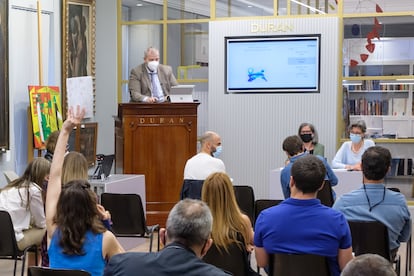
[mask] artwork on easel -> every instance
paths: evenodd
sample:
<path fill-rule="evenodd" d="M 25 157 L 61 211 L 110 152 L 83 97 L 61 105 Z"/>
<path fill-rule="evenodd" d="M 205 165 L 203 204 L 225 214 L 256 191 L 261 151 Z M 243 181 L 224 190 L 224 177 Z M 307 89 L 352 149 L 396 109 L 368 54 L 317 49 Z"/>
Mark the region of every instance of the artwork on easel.
<path fill-rule="evenodd" d="M 55 86 L 29 86 L 29 93 L 31 110 L 31 114 L 34 138 L 34 148 L 39 149 L 43 149 L 45 146 L 45 142 L 52 132 L 58 130 L 62 127 L 63 122 L 61 102 L 59 90 L 59 87 Z"/>

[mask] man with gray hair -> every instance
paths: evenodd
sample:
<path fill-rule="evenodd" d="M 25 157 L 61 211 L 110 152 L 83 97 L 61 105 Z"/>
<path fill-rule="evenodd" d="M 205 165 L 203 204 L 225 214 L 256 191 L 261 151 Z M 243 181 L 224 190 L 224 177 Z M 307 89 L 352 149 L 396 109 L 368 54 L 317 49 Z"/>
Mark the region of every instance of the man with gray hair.
<path fill-rule="evenodd" d="M 164 102 L 169 94 L 171 86 L 178 85 L 177 81 L 170 66 L 159 64 L 159 50 L 153 47 L 149 47 L 144 53 L 144 62 L 131 70 L 128 86 L 132 103 L 133 102 L 144 102 L 151 103 Z"/>
<path fill-rule="evenodd" d="M 206 204 L 200 200 L 186 199 L 177 203 L 170 212 L 167 221 L 166 228 L 161 228 L 159 233 L 161 241 L 165 246 L 161 251 L 152 253 L 132 252 L 115 255 L 109 262 L 104 272 L 104 276 L 141 275 L 166 275 L 170 276 L 179 275 L 230 275 L 214 266 L 206 263 L 200 259 L 206 254 L 213 242 L 210 236 L 212 228 L 212 216 L 210 210 Z"/>
<path fill-rule="evenodd" d="M 363 254 L 358 256 L 349 262 L 345 267 L 340 276 L 397 276 L 397 275 L 390 261 L 379 255 L 375 254 Z"/>
<path fill-rule="evenodd" d="M 182 199 L 187 197 L 197 199 L 201 199 L 201 191 L 204 180 L 211 174 L 217 172 L 225 172 L 225 166 L 222 160 L 217 158 L 220 154 L 222 150 L 221 138 L 218 134 L 212 131 L 206 131 L 199 139 L 201 146 L 200 152 L 188 160 L 187 161 L 184 170 L 184 179 L 180 197 Z"/>

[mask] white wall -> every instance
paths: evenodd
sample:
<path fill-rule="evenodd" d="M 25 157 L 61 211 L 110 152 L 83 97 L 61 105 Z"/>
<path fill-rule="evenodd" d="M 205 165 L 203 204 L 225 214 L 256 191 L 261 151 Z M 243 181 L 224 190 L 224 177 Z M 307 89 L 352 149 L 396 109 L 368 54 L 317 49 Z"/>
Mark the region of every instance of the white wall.
<path fill-rule="evenodd" d="M 117 35 L 117 1 L 96 1 L 96 90 L 96 108 L 95 121 L 98 122 L 98 132 L 97 153 L 108 154 L 114 154 L 114 121 L 112 116 L 117 114 Z"/>
<path fill-rule="evenodd" d="M 0 187 L 4 186 L 6 181 L 1 171 L 13 170 L 21 174 L 27 165 L 27 118 L 26 111 L 29 104 L 28 85 L 39 85 L 37 53 L 37 17 L 36 12 L 37 0 L 9 0 L 9 86 L 10 96 L 9 100 L 10 118 L 10 150 L 0 156 Z M 94 120 L 98 122 L 98 139 L 97 152 L 107 154 L 114 153 L 114 125 L 112 116 L 117 113 L 117 43 L 116 30 L 117 22 L 116 17 L 117 1 L 96 1 L 96 112 Z M 42 13 L 43 61 L 43 85 L 53 85 L 61 87 L 61 1 L 51 0 L 41 0 Z"/>
<path fill-rule="evenodd" d="M 9 90 L 10 132 L 10 149 L 5 153 L 0 155 L 0 172 L 7 170 L 14 170 L 20 174 L 25 169 L 27 162 L 27 108 L 29 105 L 29 100 L 28 85 L 39 85 L 38 60 L 37 0 L 9 0 Z M 41 5 L 42 15 L 41 23 L 42 27 L 43 85 L 55 85 L 60 86 L 60 5 L 58 1 L 50 0 L 44 0 Z M 5 180 L 1 172 L 0 177 L 0 187 L 5 184 Z"/>
<path fill-rule="evenodd" d="M 210 22 L 210 31 L 209 47 L 210 53 L 209 68 L 208 124 L 210 129 L 216 131 L 222 136 L 223 150 L 222 158 L 226 166 L 227 171 L 234 180 L 234 185 L 250 185 L 254 187 L 257 198 L 267 198 L 269 175 L 271 169 L 283 166 L 286 157 L 282 149 L 282 143 L 285 137 L 296 134 L 298 126 L 303 122 L 310 122 L 314 123 L 319 133 L 320 142 L 325 145 L 325 156 L 331 161 L 336 150 L 337 87 L 338 71 L 338 37 L 339 23 L 336 18 L 300 18 L 296 19 L 281 19 L 234 21 Z M 321 71 L 320 94 L 312 94 L 288 93 L 282 94 L 224 94 L 224 71 L 224 36 L 314 34 L 321 33 Z M 261 25 L 272 24 L 279 26 L 293 26 L 292 30 L 287 29 L 283 32 L 269 31 L 252 33 L 250 28 L 253 22 Z"/>

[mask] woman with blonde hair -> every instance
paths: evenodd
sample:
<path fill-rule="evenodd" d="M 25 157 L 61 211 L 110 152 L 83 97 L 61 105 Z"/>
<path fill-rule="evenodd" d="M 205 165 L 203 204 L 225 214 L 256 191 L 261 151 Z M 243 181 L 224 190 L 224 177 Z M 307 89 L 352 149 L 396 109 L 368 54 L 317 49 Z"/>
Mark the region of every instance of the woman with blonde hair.
<path fill-rule="evenodd" d="M 77 179 L 81 179 L 88 180 L 88 164 L 86 159 L 83 154 L 73 151 L 71 152 L 70 152 L 65 155 L 62 167 L 62 176 L 61 183 L 63 184 L 67 183 L 72 180 Z"/>
<path fill-rule="evenodd" d="M 214 242 L 213 244 L 224 257 L 231 245 L 236 244 L 238 247 L 246 252 L 246 257 L 254 249 L 253 240 L 253 235 L 254 235 L 251 222 L 248 216 L 242 213 L 237 203 L 232 183 L 229 177 L 226 173 L 218 172 L 210 175 L 204 182 L 202 190 L 202 200 L 207 203 L 211 211 L 213 218 L 212 238 Z M 208 259 L 209 251 L 206 256 Z M 226 270 L 226 267 L 220 267 Z"/>

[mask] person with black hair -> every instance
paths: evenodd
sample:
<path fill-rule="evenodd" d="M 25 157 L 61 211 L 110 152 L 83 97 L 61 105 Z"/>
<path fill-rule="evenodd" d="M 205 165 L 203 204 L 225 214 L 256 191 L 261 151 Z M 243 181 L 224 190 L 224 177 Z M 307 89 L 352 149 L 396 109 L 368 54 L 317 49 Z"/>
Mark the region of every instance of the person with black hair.
<path fill-rule="evenodd" d="M 309 155 L 309 152 L 305 151 L 304 144 L 301 138 L 297 135 L 293 135 L 288 137 L 283 141 L 282 148 L 285 152 L 288 158 L 287 164 L 286 165 L 281 172 L 280 177 L 281 188 L 285 198 L 290 197 L 290 186 L 291 168 L 294 163 L 299 159 Z M 322 161 L 326 169 L 326 175 L 325 180 L 328 180 L 331 186 L 336 186 L 338 183 L 338 179 L 333 171 L 329 165 L 323 157 L 318 155 L 314 155 Z M 333 198 L 335 198 L 335 194 L 333 192 Z"/>
<path fill-rule="evenodd" d="M 258 266 L 267 268 L 269 261 L 269 254 L 277 253 L 292 254 L 313 254 L 327 257 L 331 275 L 338 276 L 340 272 L 352 258 L 352 241 L 349 226 L 343 214 L 329 207 L 322 205 L 316 197 L 317 193 L 322 187 L 326 173 L 326 169 L 322 161 L 314 155 L 308 155 L 298 159 L 292 164 L 290 183 L 291 197 L 276 206 L 268 208 L 261 212 L 256 221 L 254 234 L 255 254 Z"/>
<path fill-rule="evenodd" d="M 361 162 L 363 177 L 363 182 L 361 188 L 343 195 L 334 203 L 333 208 L 342 212 L 348 220 L 361 221 L 378 221 L 387 226 L 388 230 L 390 250 L 393 256 L 395 256 L 401 242 L 407 242 L 411 234 L 411 218 L 405 198 L 403 194 L 387 189 L 384 183 L 384 179 L 390 168 L 391 162 L 391 152 L 387 149 L 379 146 L 375 146 L 367 149 L 362 156 Z"/>

